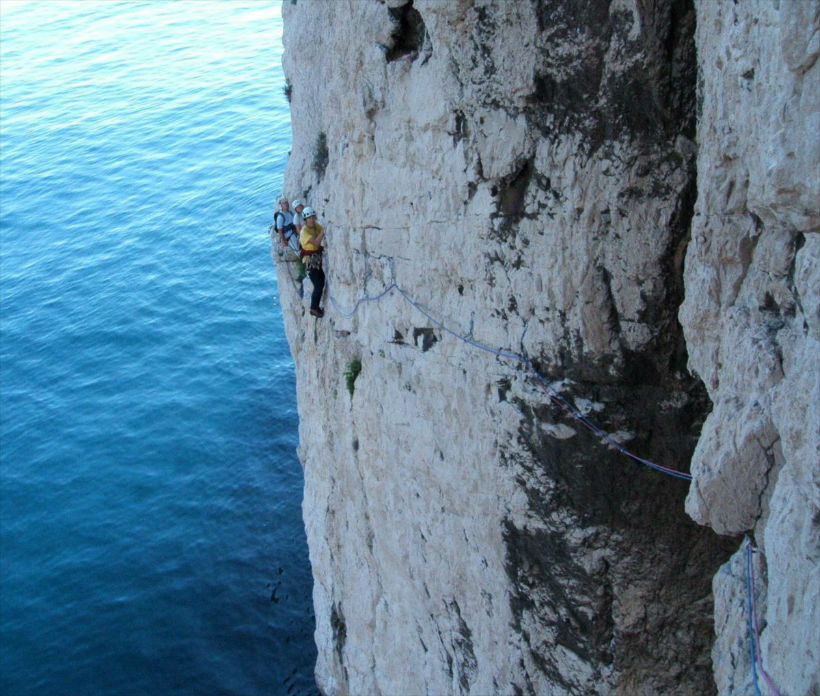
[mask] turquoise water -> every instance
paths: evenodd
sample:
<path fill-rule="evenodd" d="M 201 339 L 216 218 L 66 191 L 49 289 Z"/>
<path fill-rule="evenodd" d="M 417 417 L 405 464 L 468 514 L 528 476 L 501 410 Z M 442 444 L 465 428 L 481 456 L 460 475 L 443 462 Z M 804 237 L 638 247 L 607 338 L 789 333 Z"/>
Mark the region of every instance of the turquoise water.
<path fill-rule="evenodd" d="M 267 231 L 290 145 L 289 113 L 282 89 L 280 3 L 254 0 L 7 2 L 0 4 L 0 471 L 0 692 L 11 695 L 198 694 L 314 694 L 310 571 L 301 516 L 302 472 L 295 454 L 297 431 L 293 366 L 283 332 Z"/>

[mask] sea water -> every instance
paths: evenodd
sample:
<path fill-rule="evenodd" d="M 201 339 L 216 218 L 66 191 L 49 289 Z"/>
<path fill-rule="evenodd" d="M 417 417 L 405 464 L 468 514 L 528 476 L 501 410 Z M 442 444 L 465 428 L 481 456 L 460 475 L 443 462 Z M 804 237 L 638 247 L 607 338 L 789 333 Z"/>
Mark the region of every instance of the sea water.
<path fill-rule="evenodd" d="M 271 0 L 0 1 L 0 627 L 0 692 L 7 696 L 315 694 L 311 579 L 301 514 L 302 472 L 298 461 L 294 371 L 283 329 L 267 232 L 290 145 L 289 111 L 283 88 L 280 4 Z"/>

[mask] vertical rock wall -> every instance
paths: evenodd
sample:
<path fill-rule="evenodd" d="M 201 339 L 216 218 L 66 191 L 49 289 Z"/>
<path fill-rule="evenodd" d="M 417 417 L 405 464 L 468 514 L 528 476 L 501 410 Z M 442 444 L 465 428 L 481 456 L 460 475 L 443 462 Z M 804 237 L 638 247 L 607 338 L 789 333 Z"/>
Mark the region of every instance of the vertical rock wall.
<path fill-rule="evenodd" d="M 712 694 L 712 580 L 760 511 L 723 512 L 726 476 L 749 482 L 714 472 L 712 453 L 723 447 L 713 422 L 731 396 L 746 400 L 740 377 L 726 377 L 722 348 L 734 339 L 710 284 L 739 240 L 713 252 L 701 220 L 720 211 L 703 167 L 724 167 L 726 182 L 738 176 L 730 165 L 696 145 L 696 84 L 700 67 L 701 107 L 718 134 L 723 128 L 702 63 L 710 41 L 730 40 L 702 20 L 689 2 L 502 0 L 285 0 L 285 72 L 292 86 L 293 145 L 285 193 L 307 197 L 327 226 L 328 314 L 315 321 L 295 290 L 293 264 L 277 261 L 286 328 L 297 366 L 301 458 L 305 467 L 304 513 L 315 581 L 319 685 L 325 694 Z M 810 583 L 812 520 L 803 516 L 816 498 L 816 430 L 806 435 L 805 405 L 818 402 L 809 339 L 817 340 L 817 252 L 807 228 L 789 276 L 802 284 L 791 316 L 780 302 L 792 279 L 771 295 L 803 355 L 804 393 L 773 427 L 791 431 L 796 456 L 770 437 L 763 453 L 779 462 L 755 480 L 779 482 L 764 500 L 770 525 L 799 525 L 809 560 L 791 563 L 803 575 L 783 581 Z M 816 199 L 809 176 L 791 176 L 785 152 L 780 179 L 748 178 L 762 202 L 739 213 L 771 232 L 795 224 Z M 693 523 L 684 512 L 688 483 L 651 470 L 607 446 L 552 398 L 545 385 L 626 447 L 660 465 L 686 471 L 697 443 L 688 511 L 726 537 Z M 737 597 L 731 560 L 714 581 L 720 603 L 715 660 L 738 666 L 739 622 L 720 623 Z M 775 600 L 800 614 L 805 593 L 769 588 L 763 650 L 771 658 Z M 806 489 L 801 499 L 780 486 L 786 470 Z M 805 84 L 816 64 L 794 54 Z M 727 673 L 716 682 L 726 694 L 742 678 Z M 798 249 L 777 232 L 767 249 Z M 756 146 L 747 139 L 734 161 L 746 161 Z M 719 234 L 736 234 L 728 216 L 722 216 Z M 676 315 L 682 301 L 688 346 Z M 777 491 L 800 510 L 776 505 Z M 811 159 L 812 153 L 792 146 L 793 156 Z M 760 121 L 737 141 L 756 137 Z M 702 115 L 697 140 L 707 140 Z M 782 127 L 781 144 L 796 136 Z M 716 524 L 725 513 L 740 522 Z M 788 196 L 763 194 L 790 187 Z"/>
<path fill-rule="evenodd" d="M 703 379 L 714 407 L 704 425 L 692 464 L 694 481 L 685 504 L 688 514 L 722 534 L 749 534 L 760 551 L 755 557 L 763 666 L 782 694 L 820 694 L 820 414 L 818 378 L 820 371 L 820 112 L 820 2 L 702 3 L 698 5 L 697 43 L 699 52 L 698 197 L 686 261 L 686 296 L 680 314 L 685 330 L 692 368 Z M 747 600 L 745 550 L 741 549 L 715 578 L 717 638 L 714 651 L 716 681 L 722 694 L 752 694 L 747 625 L 738 619 Z"/>

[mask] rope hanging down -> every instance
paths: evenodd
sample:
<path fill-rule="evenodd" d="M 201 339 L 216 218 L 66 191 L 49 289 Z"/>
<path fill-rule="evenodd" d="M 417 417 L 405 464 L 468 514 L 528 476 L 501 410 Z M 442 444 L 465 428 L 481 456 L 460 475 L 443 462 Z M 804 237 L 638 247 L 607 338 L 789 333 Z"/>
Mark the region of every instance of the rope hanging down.
<path fill-rule="evenodd" d="M 756 696 L 762 696 L 758 681 L 758 672 L 762 675 L 773 696 L 782 696 L 763 667 L 759 641 L 759 630 L 756 615 L 756 607 L 754 587 L 754 573 L 752 559 L 752 553 L 756 551 L 747 535 L 745 539 L 746 553 L 746 577 L 747 603 L 749 619 L 750 645 L 750 650 L 753 684 Z"/>
<path fill-rule="evenodd" d="M 615 440 L 612 436 L 585 417 L 582 413 L 551 387 L 547 379 L 540 374 L 527 356 L 509 351 L 495 349 L 460 334 L 445 325 L 417 302 L 395 282 L 393 282 L 381 292 L 373 296 L 364 296 L 357 301 L 351 310 L 345 311 L 339 304 L 333 295 L 328 282 L 328 295 L 331 303 L 339 314 L 345 317 L 352 317 L 363 303 L 378 301 L 395 290 L 413 307 L 439 328 L 466 344 L 498 357 L 522 363 L 542 386 L 550 398 L 607 444 L 625 456 L 652 469 L 676 478 L 691 481 L 691 474 L 660 465 L 632 453 Z"/>

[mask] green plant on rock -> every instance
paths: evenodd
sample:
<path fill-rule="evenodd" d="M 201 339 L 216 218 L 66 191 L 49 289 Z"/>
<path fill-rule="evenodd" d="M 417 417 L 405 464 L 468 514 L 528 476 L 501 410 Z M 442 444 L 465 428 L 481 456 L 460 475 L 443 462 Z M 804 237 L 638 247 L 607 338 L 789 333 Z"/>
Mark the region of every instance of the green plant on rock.
<path fill-rule="evenodd" d="M 355 387 L 354 386 L 356 379 L 360 373 L 362 367 L 361 363 L 357 358 L 348 363 L 346 371 L 344 373 L 347 389 L 351 397 L 353 396 Z"/>
<path fill-rule="evenodd" d="M 329 159 L 329 154 L 326 135 L 324 132 L 320 132 L 317 137 L 317 139 L 314 154 L 313 165 L 312 165 L 320 180 L 324 175 Z"/>
<path fill-rule="evenodd" d="M 289 79 L 286 79 L 285 85 L 283 89 L 284 94 L 289 104 L 291 103 L 292 93 L 293 88 L 292 84 Z"/>

